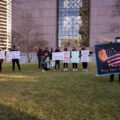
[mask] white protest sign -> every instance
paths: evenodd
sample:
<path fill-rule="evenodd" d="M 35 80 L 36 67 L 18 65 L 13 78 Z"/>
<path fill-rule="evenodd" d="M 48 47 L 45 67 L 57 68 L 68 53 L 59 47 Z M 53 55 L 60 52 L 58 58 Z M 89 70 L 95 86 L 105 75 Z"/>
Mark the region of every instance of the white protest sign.
<path fill-rule="evenodd" d="M 88 57 L 89 53 L 89 50 L 82 50 L 81 53 L 81 62 L 89 62 L 89 55 Z"/>
<path fill-rule="evenodd" d="M 0 51 L 0 59 L 5 59 L 5 51 Z"/>
<path fill-rule="evenodd" d="M 64 60 L 64 52 L 53 52 L 52 55 L 52 60 Z"/>
<path fill-rule="evenodd" d="M 52 61 L 51 63 L 51 67 L 55 67 L 55 61 Z"/>
<path fill-rule="evenodd" d="M 65 52 L 64 53 L 64 58 L 63 63 L 70 63 L 70 53 L 71 52 L 67 51 Z"/>
<path fill-rule="evenodd" d="M 72 55 L 71 62 L 74 63 L 79 63 L 79 51 L 72 51 Z"/>
<path fill-rule="evenodd" d="M 11 59 L 20 59 L 20 51 L 9 51 L 8 54 L 8 58 Z"/>

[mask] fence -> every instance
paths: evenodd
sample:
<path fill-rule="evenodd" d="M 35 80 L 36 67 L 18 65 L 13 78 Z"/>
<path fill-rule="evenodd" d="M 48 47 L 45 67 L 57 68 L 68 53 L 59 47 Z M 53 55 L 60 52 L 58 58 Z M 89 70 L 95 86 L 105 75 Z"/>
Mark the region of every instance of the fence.
<path fill-rule="evenodd" d="M 27 63 L 25 62 L 29 62 L 28 61 L 27 53 L 21 53 L 20 62 Z M 29 54 L 31 58 L 31 62 L 33 63 L 34 62 L 38 62 L 37 54 L 35 53 L 29 53 Z"/>
<path fill-rule="evenodd" d="M 22 53 L 21 51 L 20 62 L 23 63 L 27 63 L 28 61 L 27 53 Z M 38 62 L 37 54 L 35 53 L 29 53 L 29 54 L 31 58 L 31 63 Z M 95 62 L 95 54 L 93 54 L 89 56 L 89 62 Z M 3 60 L 6 62 L 11 62 L 11 60 Z"/>

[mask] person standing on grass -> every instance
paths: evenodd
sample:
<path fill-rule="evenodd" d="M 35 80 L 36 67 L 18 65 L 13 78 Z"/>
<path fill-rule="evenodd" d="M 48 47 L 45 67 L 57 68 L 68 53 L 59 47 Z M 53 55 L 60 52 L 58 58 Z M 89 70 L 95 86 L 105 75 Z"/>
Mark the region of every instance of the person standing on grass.
<path fill-rule="evenodd" d="M 0 58 L 0 74 L 2 71 L 2 66 L 3 60 L 4 59 Z M 0 47 L 0 52 L 2 50 Z"/>
<path fill-rule="evenodd" d="M 73 71 L 77 71 L 78 67 L 78 64 L 76 63 L 72 63 L 72 65 Z M 72 51 L 77 51 L 76 47 L 73 47 Z"/>
<path fill-rule="evenodd" d="M 51 61 L 52 59 L 53 48 L 51 48 L 51 50 L 49 54 L 50 58 Z"/>
<path fill-rule="evenodd" d="M 111 73 L 109 82 L 113 82 L 114 80 L 114 74 L 112 74 Z M 118 80 L 120 83 L 120 73 L 119 76 Z"/>
<path fill-rule="evenodd" d="M 109 68 L 107 60 L 107 56 L 108 56 L 105 50 L 103 50 L 102 54 L 98 55 L 103 59 L 100 59 L 104 62 L 99 62 L 102 63 L 99 65 L 99 67 L 102 66 L 103 66 L 103 65 L 101 65 L 103 63 L 104 65 L 104 69 L 105 68 Z M 115 73 L 111 74 L 110 73 L 109 82 L 113 82 L 114 80 L 114 74 Z M 112 41 L 108 40 L 107 41 L 99 42 L 98 44 L 112 43 Z M 120 83 L 120 73 L 118 74 L 119 76 L 118 80 Z M 119 42 L 117 40 L 117 36 L 115 39 L 115 42 Z M 103 49 L 99 49 L 99 51 L 101 50 Z M 120 66 L 117 67 L 120 68 Z"/>
<path fill-rule="evenodd" d="M 64 71 L 68 71 L 68 63 L 67 63 L 63 61 L 64 62 L 63 65 Z M 67 48 L 64 48 L 64 51 L 67 51 Z"/>
<path fill-rule="evenodd" d="M 58 66 L 58 71 L 60 71 L 60 60 L 56 60 L 55 63 L 55 72 L 57 69 Z M 60 52 L 60 48 L 58 46 L 55 51 L 56 52 Z"/>
<path fill-rule="evenodd" d="M 39 48 L 38 53 L 37 51 L 38 62 L 38 66 L 39 70 L 41 67 L 42 55 L 43 57 L 44 53 L 42 49 L 43 48 Z"/>
<path fill-rule="evenodd" d="M 83 71 L 87 71 L 88 62 L 82 62 Z M 86 50 L 85 47 L 86 46 L 82 46 L 81 50 Z"/>
<path fill-rule="evenodd" d="M 51 64 L 50 68 L 52 68 L 52 61 L 53 63 L 52 58 L 53 48 L 51 48 L 51 50 L 49 54 L 50 60 L 50 66 Z"/>
<path fill-rule="evenodd" d="M 19 59 L 12 59 L 12 69 L 14 73 L 15 69 L 15 62 L 17 64 L 19 71 L 20 72 L 21 72 L 21 68 L 19 63 Z M 11 51 L 19 51 L 17 50 L 15 45 L 13 45 Z"/>

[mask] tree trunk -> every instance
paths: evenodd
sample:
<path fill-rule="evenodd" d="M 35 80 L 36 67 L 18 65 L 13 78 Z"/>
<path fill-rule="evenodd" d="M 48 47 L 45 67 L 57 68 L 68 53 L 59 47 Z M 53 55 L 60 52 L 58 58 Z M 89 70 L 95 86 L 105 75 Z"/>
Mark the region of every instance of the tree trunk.
<path fill-rule="evenodd" d="M 28 63 L 31 63 L 31 59 L 29 53 L 29 37 L 28 33 L 29 35 L 29 31 L 26 35 L 26 49 L 28 61 Z"/>

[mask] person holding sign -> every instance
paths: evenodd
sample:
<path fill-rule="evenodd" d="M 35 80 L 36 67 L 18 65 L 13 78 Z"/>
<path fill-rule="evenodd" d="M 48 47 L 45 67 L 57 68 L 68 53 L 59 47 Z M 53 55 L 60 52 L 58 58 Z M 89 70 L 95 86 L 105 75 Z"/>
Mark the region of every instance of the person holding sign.
<path fill-rule="evenodd" d="M 72 56 L 71 60 L 73 69 L 73 71 L 77 71 L 79 60 L 79 51 L 78 53 L 75 47 L 73 47 L 72 52 Z"/>
<path fill-rule="evenodd" d="M 3 58 L 4 57 L 0 56 L 0 74 L 2 72 L 2 68 Z M 0 52 L 2 50 L 0 47 Z"/>
<path fill-rule="evenodd" d="M 81 51 L 81 60 L 83 68 L 83 71 L 87 71 L 88 61 L 89 57 L 88 59 L 89 51 L 85 49 L 85 46 L 82 46 Z"/>
<path fill-rule="evenodd" d="M 20 72 L 21 72 L 21 68 L 19 63 L 19 59 L 15 57 L 13 58 L 12 59 L 12 69 L 14 73 L 15 69 L 15 63 L 16 63 Z M 11 50 L 9 51 L 18 51 L 15 46 L 16 45 L 13 45 Z"/>
<path fill-rule="evenodd" d="M 63 66 L 65 72 L 66 71 L 68 70 L 68 65 L 70 58 L 70 52 L 67 52 L 67 48 L 64 48 L 64 52 L 65 50 L 64 55 L 64 59 L 63 64 L 64 62 Z"/>
<path fill-rule="evenodd" d="M 113 43 L 109 41 L 110 42 L 105 42 L 105 44 L 103 43 L 95 45 L 95 51 L 96 59 L 97 71 L 98 75 L 110 75 L 110 77 L 109 82 L 113 82 L 114 80 L 114 74 L 119 74 L 119 83 L 120 81 L 120 43 Z"/>
<path fill-rule="evenodd" d="M 58 71 L 60 71 L 60 60 L 55 60 L 55 72 L 57 69 L 58 66 Z M 60 52 L 60 48 L 58 46 L 55 51 L 56 52 Z"/>

